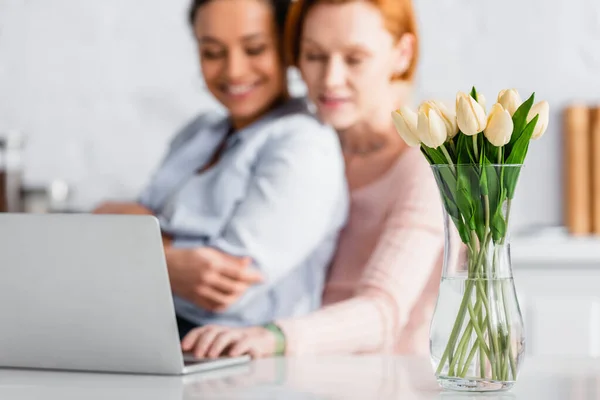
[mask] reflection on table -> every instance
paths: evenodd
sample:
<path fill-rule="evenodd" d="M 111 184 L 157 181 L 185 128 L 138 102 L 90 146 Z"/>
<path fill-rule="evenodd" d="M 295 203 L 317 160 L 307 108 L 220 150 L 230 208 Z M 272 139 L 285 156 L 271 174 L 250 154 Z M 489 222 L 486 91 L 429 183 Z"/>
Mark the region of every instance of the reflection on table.
<path fill-rule="evenodd" d="M 246 365 L 180 377 L 125 375 L 46 371 L 12 370 L 0 370 L 0 398 L 20 400 L 38 399 L 53 400 L 90 399 L 173 400 L 196 399 L 284 399 L 288 400 L 305 399 L 348 399 L 457 400 L 469 398 L 490 400 L 537 399 L 583 400 L 600 398 L 600 361 L 592 359 L 534 358 L 526 360 L 521 376 L 514 390 L 502 393 L 465 393 L 443 392 L 437 386 L 428 359 L 375 356 L 349 357 L 332 357 L 285 359 L 281 358 L 258 360 Z"/>

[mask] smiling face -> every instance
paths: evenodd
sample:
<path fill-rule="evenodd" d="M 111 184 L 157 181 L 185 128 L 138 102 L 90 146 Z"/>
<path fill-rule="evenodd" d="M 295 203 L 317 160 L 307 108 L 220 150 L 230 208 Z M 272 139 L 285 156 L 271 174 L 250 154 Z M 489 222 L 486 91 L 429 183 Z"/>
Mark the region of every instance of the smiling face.
<path fill-rule="evenodd" d="M 377 7 L 365 0 L 340 3 L 318 3 L 309 10 L 304 23 L 300 40 L 299 66 L 307 86 L 310 98 L 316 105 L 321 118 L 338 130 L 343 130 L 376 116 L 382 104 L 393 102 L 391 87 L 391 78 L 408 65 L 411 54 L 403 50 L 408 44 L 396 40 L 386 27 L 383 15 Z M 384 118 L 390 119 L 387 113 Z"/>
<path fill-rule="evenodd" d="M 277 30 L 271 5 L 265 0 L 213 0 L 199 7 L 194 23 L 194 31 L 198 41 L 202 72 L 208 89 L 223 106 L 227 108 L 236 127 L 240 128 L 253 122 L 268 112 L 275 102 L 286 94 L 285 71 L 279 51 Z"/>

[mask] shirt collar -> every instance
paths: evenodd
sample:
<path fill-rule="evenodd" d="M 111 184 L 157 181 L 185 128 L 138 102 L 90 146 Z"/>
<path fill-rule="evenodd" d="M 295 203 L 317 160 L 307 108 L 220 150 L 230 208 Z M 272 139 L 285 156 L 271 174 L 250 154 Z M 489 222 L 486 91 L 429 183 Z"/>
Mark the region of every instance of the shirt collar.
<path fill-rule="evenodd" d="M 231 126 L 231 122 L 229 118 L 225 118 L 222 122 L 224 124 L 222 129 L 228 130 L 225 134 L 230 136 L 226 140 L 226 148 L 230 148 L 239 142 L 244 140 L 250 136 L 255 132 L 261 129 L 276 120 L 286 115 L 302 112 L 308 112 L 307 104 L 303 98 L 290 98 L 280 104 L 266 114 L 261 118 L 244 128 L 230 135 Z M 222 132 L 220 128 L 218 132 Z"/>

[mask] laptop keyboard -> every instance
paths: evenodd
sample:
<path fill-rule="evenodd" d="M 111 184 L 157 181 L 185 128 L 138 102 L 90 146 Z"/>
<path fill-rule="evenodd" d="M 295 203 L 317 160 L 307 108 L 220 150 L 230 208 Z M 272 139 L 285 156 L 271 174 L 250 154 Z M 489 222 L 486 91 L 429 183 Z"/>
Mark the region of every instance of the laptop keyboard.
<path fill-rule="evenodd" d="M 215 361 L 214 359 L 197 359 L 193 360 L 184 360 L 184 366 L 188 366 L 202 364 L 210 362 Z"/>
<path fill-rule="evenodd" d="M 223 358 L 211 359 L 198 359 L 193 356 L 193 354 L 189 353 L 183 353 L 183 357 L 184 365 L 185 366 L 195 365 L 208 363 L 220 360 Z"/>

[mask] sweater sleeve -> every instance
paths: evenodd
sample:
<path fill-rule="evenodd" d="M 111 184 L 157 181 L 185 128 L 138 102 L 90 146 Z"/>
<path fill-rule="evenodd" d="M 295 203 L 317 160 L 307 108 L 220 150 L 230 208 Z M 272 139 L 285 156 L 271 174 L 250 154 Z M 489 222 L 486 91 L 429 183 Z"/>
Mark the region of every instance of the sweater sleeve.
<path fill-rule="evenodd" d="M 426 164 L 414 159 L 414 168 L 406 168 L 399 174 L 394 193 L 399 193 L 387 215 L 382 232 L 374 250 L 365 266 L 354 296 L 346 300 L 332 304 L 303 317 L 277 321 L 286 336 L 288 355 L 356 353 L 381 351 L 387 352 L 393 349 L 395 342 L 408 322 L 411 311 L 415 308 L 423 290 L 437 267 L 444 244 L 441 204 L 433 175 Z"/>

